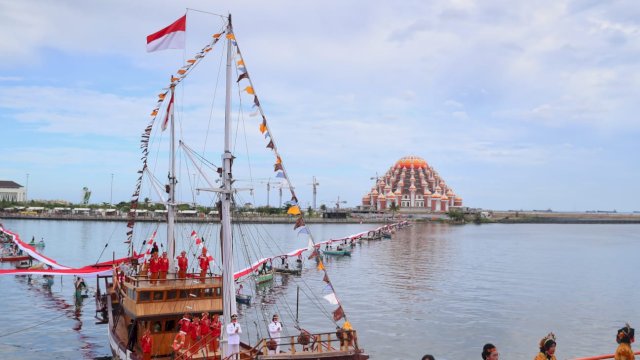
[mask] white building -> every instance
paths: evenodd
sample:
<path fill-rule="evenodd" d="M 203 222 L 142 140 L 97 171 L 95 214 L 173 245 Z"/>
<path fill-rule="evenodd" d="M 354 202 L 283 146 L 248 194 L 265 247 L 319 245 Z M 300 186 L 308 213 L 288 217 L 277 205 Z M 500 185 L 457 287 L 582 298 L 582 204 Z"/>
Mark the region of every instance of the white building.
<path fill-rule="evenodd" d="M 0 180 L 0 201 L 18 202 L 22 202 L 26 201 L 26 196 L 25 187 L 16 183 L 12 181 L 8 181 Z"/>

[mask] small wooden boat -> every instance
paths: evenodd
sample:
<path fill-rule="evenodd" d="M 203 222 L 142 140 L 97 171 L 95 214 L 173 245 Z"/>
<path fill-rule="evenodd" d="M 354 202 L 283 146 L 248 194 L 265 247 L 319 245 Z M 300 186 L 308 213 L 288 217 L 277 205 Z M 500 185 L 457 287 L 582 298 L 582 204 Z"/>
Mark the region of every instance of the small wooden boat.
<path fill-rule="evenodd" d="M 392 236 L 391 233 L 386 232 L 382 232 L 381 237 L 384 239 L 391 239 Z"/>
<path fill-rule="evenodd" d="M 293 269 L 289 268 L 275 268 L 275 272 L 278 273 L 282 274 L 301 275 L 302 271 L 302 269 L 300 268 Z"/>
<path fill-rule="evenodd" d="M 274 277 L 274 272 L 275 271 L 271 270 L 270 271 L 266 273 L 262 273 L 255 275 L 255 280 L 256 284 L 259 284 L 267 282 L 272 281 Z"/>
<path fill-rule="evenodd" d="M 236 294 L 236 302 L 241 304 L 250 305 L 251 303 L 251 295 L 241 294 Z"/>
<path fill-rule="evenodd" d="M 9 256 L 4 256 L 0 257 L 0 262 L 16 262 L 26 260 L 27 260 L 31 257 L 28 255 L 7 255 Z"/>
<path fill-rule="evenodd" d="M 323 250 L 322 253 L 323 255 L 342 256 L 351 256 L 351 252 L 348 250 Z"/>

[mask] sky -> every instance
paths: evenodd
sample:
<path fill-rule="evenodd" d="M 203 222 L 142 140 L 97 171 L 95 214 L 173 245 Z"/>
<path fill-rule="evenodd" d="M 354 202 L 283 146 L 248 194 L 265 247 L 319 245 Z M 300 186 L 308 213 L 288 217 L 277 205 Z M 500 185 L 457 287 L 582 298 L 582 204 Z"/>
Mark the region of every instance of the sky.
<path fill-rule="evenodd" d="M 129 201 L 140 165 L 139 140 L 159 92 L 185 60 L 200 49 L 222 25 L 218 16 L 192 11 L 187 12 L 187 49 L 146 53 L 146 36 L 173 22 L 189 8 L 219 14 L 233 13 L 235 34 L 290 177 L 303 206 L 312 203 L 312 176 L 319 180 L 317 203 L 333 207 L 339 198 L 342 207 L 355 207 L 374 184 L 371 178 L 382 174 L 401 157 L 412 155 L 424 158 L 468 206 L 495 210 L 526 209 L 552 209 L 557 211 L 640 210 L 640 140 L 640 63 L 640 9 L 635 1 L 509 1 L 505 0 L 399 1 L 180 1 L 88 1 L 0 0 L 0 178 L 28 186 L 28 199 L 59 199 L 80 203 L 84 186 L 92 190 L 92 203 Z M 208 83 L 193 81 L 179 91 L 179 97 L 190 96 L 200 106 L 184 107 L 178 117 L 208 116 Z M 258 186 L 249 202 L 264 206 L 270 174 L 256 176 Z M 256 139 L 237 147 L 256 150 L 264 146 Z M 270 191 L 270 205 L 278 204 L 277 191 Z M 238 125 L 257 130 L 254 119 Z M 213 61 L 212 74 L 218 69 L 217 59 Z"/>

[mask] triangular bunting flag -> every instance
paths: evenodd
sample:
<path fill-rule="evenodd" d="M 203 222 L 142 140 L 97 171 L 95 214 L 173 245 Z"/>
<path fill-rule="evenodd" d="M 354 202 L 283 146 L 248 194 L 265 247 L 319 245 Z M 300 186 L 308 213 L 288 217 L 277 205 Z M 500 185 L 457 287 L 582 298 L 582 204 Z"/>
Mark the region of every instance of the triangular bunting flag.
<path fill-rule="evenodd" d="M 248 94 L 253 94 L 251 95 L 255 94 L 253 87 L 249 86 L 248 86 L 244 89 Z"/>
<path fill-rule="evenodd" d="M 278 163 L 277 163 L 275 164 L 274 165 L 274 172 L 279 170 L 283 170 L 282 164 Z"/>
<path fill-rule="evenodd" d="M 334 305 L 338 305 L 339 303 L 334 293 L 333 292 L 329 294 L 322 297 L 325 299 L 331 304 Z"/>
<path fill-rule="evenodd" d="M 303 226 L 303 228 L 302 226 L 298 232 L 298 234 L 308 234 L 306 235 L 310 234 L 308 229 L 307 228 Z"/>
<path fill-rule="evenodd" d="M 305 225 L 305 223 L 303 217 L 299 217 L 296 221 L 294 228 L 294 230 Z"/>
<path fill-rule="evenodd" d="M 333 317 L 334 321 L 337 321 L 343 318 L 344 316 L 344 312 L 341 306 L 339 306 L 333 313 Z"/>
<path fill-rule="evenodd" d="M 329 279 L 326 273 L 325 274 L 323 278 L 323 281 L 327 283 L 328 284 L 330 283 Z"/>
<path fill-rule="evenodd" d="M 265 133 L 266 129 L 266 123 L 264 122 L 260 124 L 260 131 L 261 133 Z"/>
<path fill-rule="evenodd" d="M 282 172 L 277 172 L 275 177 L 278 178 L 285 178 L 284 173 Z"/>
<path fill-rule="evenodd" d="M 241 80 L 246 78 L 247 80 L 248 78 L 248 73 L 244 73 L 240 74 L 240 75 L 237 80 L 237 82 L 241 81 Z"/>
<path fill-rule="evenodd" d="M 270 141 L 266 147 L 272 149 L 274 149 L 274 145 L 273 141 Z"/>
<path fill-rule="evenodd" d="M 321 261 L 318 263 L 317 270 L 320 271 L 325 269 L 325 268 L 322 262 Z"/>
<path fill-rule="evenodd" d="M 295 206 L 291 206 L 287 211 L 287 214 L 292 215 L 300 215 L 301 213 L 299 207 L 297 205 L 293 205 Z"/>

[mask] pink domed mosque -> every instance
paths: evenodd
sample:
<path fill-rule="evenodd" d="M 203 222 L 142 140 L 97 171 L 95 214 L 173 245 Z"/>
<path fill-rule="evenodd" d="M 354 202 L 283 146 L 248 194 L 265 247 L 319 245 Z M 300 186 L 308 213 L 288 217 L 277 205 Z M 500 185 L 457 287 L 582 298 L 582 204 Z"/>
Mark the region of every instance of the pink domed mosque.
<path fill-rule="evenodd" d="M 363 209 L 376 210 L 387 210 L 393 203 L 400 209 L 407 211 L 418 210 L 436 212 L 447 212 L 451 206 L 462 207 L 462 198 L 457 196 L 433 168 L 429 166 L 425 160 L 416 156 L 406 156 L 397 161 L 383 176 L 377 178 L 375 183 L 370 192 L 362 198 Z"/>

